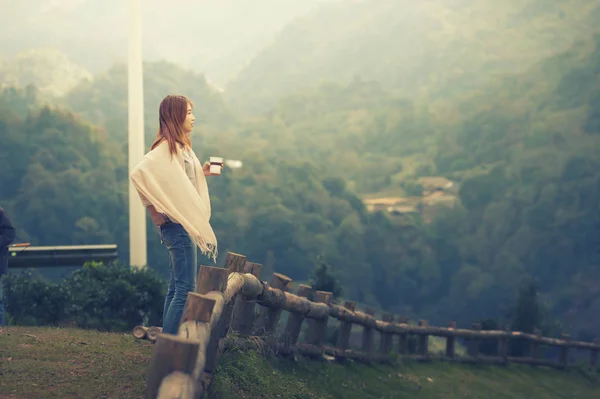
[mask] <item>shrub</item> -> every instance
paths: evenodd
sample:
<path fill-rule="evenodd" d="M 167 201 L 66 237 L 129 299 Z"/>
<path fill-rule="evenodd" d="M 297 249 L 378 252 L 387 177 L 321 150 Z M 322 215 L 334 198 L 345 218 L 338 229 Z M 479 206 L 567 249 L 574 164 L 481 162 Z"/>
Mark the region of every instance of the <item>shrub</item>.
<path fill-rule="evenodd" d="M 59 284 L 56 284 L 35 276 L 29 271 L 17 274 L 10 274 L 6 280 L 7 311 L 16 324 L 35 325 L 73 324 L 83 328 L 89 328 L 107 331 L 125 331 L 139 324 L 152 325 L 160 325 L 161 321 L 166 284 L 152 269 L 134 269 L 117 262 L 108 265 L 92 262 L 86 264 Z"/>

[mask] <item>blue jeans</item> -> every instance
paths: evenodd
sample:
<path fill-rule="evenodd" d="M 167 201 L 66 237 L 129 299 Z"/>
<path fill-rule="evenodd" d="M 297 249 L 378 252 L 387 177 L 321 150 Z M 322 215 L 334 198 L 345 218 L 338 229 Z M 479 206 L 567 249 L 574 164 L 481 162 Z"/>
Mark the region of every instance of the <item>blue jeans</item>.
<path fill-rule="evenodd" d="M 168 222 L 160 227 L 161 240 L 167 248 L 169 253 L 170 269 L 170 273 L 168 289 L 164 304 L 163 321 L 163 333 L 175 334 L 177 333 L 187 298 L 188 292 L 195 292 L 197 273 L 197 247 L 183 227 L 178 223 Z"/>

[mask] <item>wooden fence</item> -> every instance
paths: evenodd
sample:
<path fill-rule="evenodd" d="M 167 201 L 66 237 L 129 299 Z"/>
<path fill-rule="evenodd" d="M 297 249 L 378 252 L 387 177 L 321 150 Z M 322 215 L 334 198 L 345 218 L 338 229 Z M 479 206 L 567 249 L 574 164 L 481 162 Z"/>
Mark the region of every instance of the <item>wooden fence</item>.
<path fill-rule="evenodd" d="M 376 319 L 372 310 L 358 311 L 352 301 L 340 306 L 331 303 L 332 293 L 314 290 L 306 285 L 299 285 L 295 295 L 289 292 L 292 279 L 277 273 L 273 273 L 270 284 L 259 280 L 261 265 L 247 261 L 245 256 L 229 253 L 225 268 L 201 266 L 196 291 L 189 293 L 177 335 L 162 334 L 159 328 L 135 327 L 133 334 L 138 338 L 146 337 L 156 342 L 148 376 L 146 398 L 199 398 L 207 390 L 221 352 L 228 343 L 247 347 L 260 344 L 253 340 L 226 338 L 229 329 L 237 331 L 237 336 L 260 335 L 271 338 L 267 341 L 281 355 L 297 354 L 320 357 L 326 354 L 338 360 L 351 359 L 367 362 L 392 362 L 399 357 L 420 360 L 441 360 L 472 363 L 487 363 L 506 364 L 510 362 L 564 368 L 568 366 L 570 350 L 576 349 L 590 351 L 589 362 L 592 367 L 596 366 L 600 349 L 598 342 L 591 343 L 572 340 L 566 335 L 559 339 L 543 337 L 538 333 L 528 334 L 503 330 L 482 332 L 480 324 L 474 324 L 472 329 L 457 329 L 453 322 L 447 328 L 428 326 L 426 320 L 410 326 L 405 319 L 394 321 L 394 315 L 385 314 L 380 321 Z M 509 341 L 516 339 L 529 341 L 529 354 L 524 357 L 509 357 Z M 326 345 L 326 330 L 330 317 L 339 320 L 336 346 Z M 353 324 L 362 327 L 362 350 L 349 350 L 349 341 Z M 430 353 L 428 346 L 430 336 L 447 338 L 445 352 L 437 355 Z M 558 358 L 553 360 L 541 358 L 541 345 L 559 347 Z M 455 351 L 456 338 L 468 339 L 467 356 L 458 356 Z M 481 342 L 495 340 L 495 356 L 484 355 L 481 350 Z M 274 339 L 278 322 L 283 310 L 290 313 L 278 339 Z M 303 342 L 298 342 L 304 320 L 308 323 Z M 376 348 L 376 332 L 379 336 L 379 344 Z M 260 304 L 257 314 L 254 308 Z"/>

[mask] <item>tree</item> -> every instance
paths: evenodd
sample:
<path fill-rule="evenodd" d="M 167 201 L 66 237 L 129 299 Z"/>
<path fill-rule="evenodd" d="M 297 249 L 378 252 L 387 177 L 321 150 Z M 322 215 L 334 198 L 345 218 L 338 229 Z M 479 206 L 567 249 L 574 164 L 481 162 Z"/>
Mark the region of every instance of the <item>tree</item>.
<path fill-rule="evenodd" d="M 536 285 L 533 281 L 529 281 L 521 286 L 516 305 L 513 311 L 511 326 L 511 330 L 532 334 L 536 328 L 541 328 L 542 318 L 542 313 L 538 298 L 538 291 Z M 529 343 L 522 341 L 518 341 L 512 340 L 510 350 L 512 356 L 524 356 L 529 347 Z"/>
<path fill-rule="evenodd" d="M 332 267 L 321 258 L 318 259 L 319 263 L 311 273 L 310 276 L 310 283 L 313 289 L 320 291 L 331 292 L 334 299 L 339 297 L 342 293 L 342 288 L 338 280 L 334 275 L 332 271 Z"/>

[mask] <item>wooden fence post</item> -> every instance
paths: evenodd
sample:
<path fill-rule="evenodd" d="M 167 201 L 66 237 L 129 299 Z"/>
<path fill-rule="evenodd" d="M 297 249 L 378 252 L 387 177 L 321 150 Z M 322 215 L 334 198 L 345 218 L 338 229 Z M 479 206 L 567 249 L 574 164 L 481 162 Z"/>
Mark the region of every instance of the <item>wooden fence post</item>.
<path fill-rule="evenodd" d="M 306 338 L 307 343 L 313 345 L 317 347 L 322 347 L 325 342 L 326 329 L 329 317 L 325 317 L 327 318 L 317 320 L 315 319 L 309 319 L 308 323 L 308 328 Z M 332 294 L 332 292 L 316 291 L 314 297 L 313 302 L 320 303 L 324 303 L 330 305 Z"/>
<path fill-rule="evenodd" d="M 243 273 L 246 260 L 246 256 L 230 252 L 227 255 L 225 267 L 228 271 L 228 275 L 232 273 Z M 221 317 L 222 323 L 219 328 L 220 332 L 220 337 L 222 338 L 226 336 L 228 332 L 232 317 L 233 311 L 236 301 L 238 295 L 235 295 L 224 307 L 222 316 Z"/>
<path fill-rule="evenodd" d="M 199 276 L 197 283 L 197 293 L 204 295 L 211 291 L 215 291 L 224 292 L 227 284 L 227 277 L 229 273 L 228 269 L 208 266 L 201 266 Z M 223 321 L 223 314 L 211 333 L 209 342 L 206 351 L 206 359 L 205 370 L 208 372 L 212 372 L 216 364 L 218 347 L 220 337 L 220 331 Z"/>
<path fill-rule="evenodd" d="M 468 354 L 470 357 L 477 358 L 479 355 L 479 351 L 481 339 L 480 337 L 475 337 L 475 336 L 469 339 L 468 348 Z M 480 332 L 482 327 L 480 323 L 472 323 L 472 330 L 475 332 Z"/>
<path fill-rule="evenodd" d="M 257 335 L 270 334 L 274 334 L 278 322 L 282 311 L 282 308 L 270 308 L 263 306 L 260 309 L 259 315 L 257 321 Z M 271 278 L 270 287 L 278 289 L 282 291 L 289 291 L 292 279 L 284 275 L 277 273 L 273 273 Z"/>
<path fill-rule="evenodd" d="M 200 294 L 193 292 L 189 292 L 187 298 L 185 307 L 180 322 L 180 326 L 187 321 L 199 321 L 207 323 L 210 321 L 215 303 L 215 300 L 207 298 Z"/>
<path fill-rule="evenodd" d="M 393 336 L 391 333 L 383 332 L 381 334 L 380 353 L 385 355 L 389 354 L 392 349 L 393 343 L 392 338 L 393 340 Z M 389 323 L 393 323 L 394 316 L 388 313 L 383 315 L 382 321 Z"/>
<path fill-rule="evenodd" d="M 530 357 L 535 360 L 539 358 L 539 344 L 537 341 L 533 340 L 530 343 Z M 541 336 L 541 330 L 537 329 L 534 329 L 534 334 L 536 338 L 540 338 Z"/>
<path fill-rule="evenodd" d="M 286 325 L 283 339 L 284 347 L 286 352 L 294 345 L 297 343 L 299 335 L 301 331 L 301 327 L 305 317 L 303 314 L 294 313 L 290 313 Z M 296 295 L 300 297 L 307 298 L 313 289 L 309 285 L 300 284 L 297 290 Z"/>
<path fill-rule="evenodd" d="M 420 355 L 426 357 L 428 356 L 428 339 L 429 335 L 428 334 L 424 334 L 419 336 L 419 341 L 418 350 Z M 428 327 L 428 321 L 426 320 L 420 320 L 418 324 L 420 326 L 424 327 Z"/>
<path fill-rule="evenodd" d="M 169 334 L 160 334 L 156 342 L 150 366 L 150 370 L 147 380 L 146 399 L 157 399 L 160 386 L 164 378 L 173 372 L 181 372 L 189 377 L 193 374 L 199 347 L 199 343 Z"/>
<path fill-rule="evenodd" d="M 211 291 L 215 291 L 224 292 L 226 287 L 227 283 L 228 270 L 223 268 L 218 267 L 206 266 L 201 266 L 196 288 L 196 292 L 200 294 L 205 294 Z"/>
<path fill-rule="evenodd" d="M 246 299 L 245 297 L 239 296 L 236 300 L 233 313 L 231 328 L 242 335 L 247 335 L 251 334 L 252 328 L 254 322 L 256 301 Z M 262 265 L 260 264 L 247 261 L 244 267 L 244 273 L 250 273 L 259 280 L 262 267 Z"/>
<path fill-rule="evenodd" d="M 454 359 L 455 355 L 455 343 L 456 337 L 453 335 L 449 335 L 446 339 L 446 356 L 451 359 Z M 454 321 L 450 321 L 448 327 L 451 331 L 456 329 L 456 322 Z"/>
<path fill-rule="evenodd" d="M 404 332 L 406 333 L 401 333 L 399 334 L 399 338 L 398 353 L 401 355 L 406 355 L 408 352 L 408 333 Z M 408 318 L 404 316 L 400 316 L 399 320 L 401 324 L 408 324 Z"/>
<path fill-rule="evenodd" d="M 502 359 L 501 363 L 505 365 L 508 364 L 509 343 L 510 331 L 509 327 L 505 325 L 504 330 L 506 334 L 505 336 L 498 338 L 497 343 L 497 350 L 498 356 Z"/>
<path fill-rule="evenodd" d="M 338 354 L 338 358 L 343 358 L 341 355 L 348 349 L 349 345 L 349 340 L 351 333 L 352 323 L 348 321 L 340 321 L 340 325 L 338 335 L 337 345 L 336 346 Z M 357 303 L 350 301 L 345 301 L 344 306 L 347 309 L 354 312 Z"/>
<path fill-rule="evenodd" d="M 362 349 L 365 354 L 368 361 L 370 361 L 373 355 L 373 328 L 369 326 L 363 326 L 362 345 Z M 372 308 L 366 308 L 365 313 L 370 316 L 374 316 L 375 312 Z"/>
<path fill-rule="evenodd" d="M 566 368 L 568 367 L 568 363 L 569 349 L 568 341 L 570 341 L 570 337 L 569 334 L 565 333 L 561 334 L 561 339 L 567 341 L 567 345 L 563 346 L 560 347 L 560 352 L 559 363 L 562 368 Z"/>
<path fill-rule="evenodd" d="M 591 368 L 595 368 L 598 361 L 599 350 L 597 349 L 592 349 L 590 355 L 590 366 Z M 599 342 L 600 344 L 600 340 L 599 338 L 595 338 L 593 341 L 594 344 L 598 345 Z"/>

